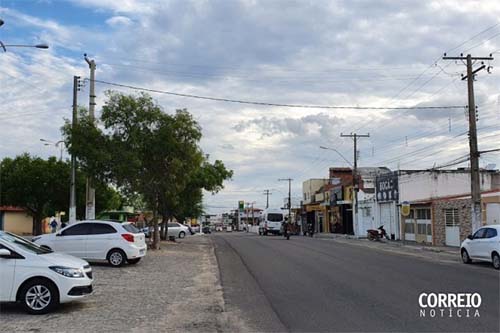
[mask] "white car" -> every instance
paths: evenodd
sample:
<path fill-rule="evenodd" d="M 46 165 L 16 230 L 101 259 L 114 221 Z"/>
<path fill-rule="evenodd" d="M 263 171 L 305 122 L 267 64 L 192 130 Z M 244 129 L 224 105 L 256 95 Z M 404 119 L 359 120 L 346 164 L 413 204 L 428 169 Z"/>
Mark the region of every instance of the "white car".
<path fill-rule="evenodd" d="M 117 267 L 123 265 L 126 261 L 130 264 L 137 264 L 146 254 L 147 248 L 145 240 L 145 234 L 138 229 L 132 224 L 127 222 L 123 223 L 107 221 L 93 220 L 88 221 L 82 221 L 68 226 L 56 233 L 34 237 L 32 240 L 39 245 L 57 252 L 61 252 L 92 261 L 96 261 L 107 260 L 113 266 Z"/>
<path fill-rule="evenodd" d="M 474 235 L 470 235 L 461 243 L 461 256 L 464 263 L 469 263 L 473 260 L 492 262 L 495 269 L 500 269 L 500 225 L 488 225 L 477 230 Z"/>
<path fill-rule="evenodd" d="M 33 314 L 43 314 L 49 312 L 59 304 L 82 298 L 92 292 L 92 284 L 93 280 L 91 266 L 85 261 L 68 255 L 53 252 L 16 235 L 0 230 L 0 302 L 20 302 L 27 312 Z"/>
<path fill-rule="evenodd" d="M 189 227 L 179 223 L 175 222 L 171 222 L 169 223 L 168 224 L 168 236 L 171 237 L 180 238 L 184 238 L 185 236 L 190 234 Z"/>

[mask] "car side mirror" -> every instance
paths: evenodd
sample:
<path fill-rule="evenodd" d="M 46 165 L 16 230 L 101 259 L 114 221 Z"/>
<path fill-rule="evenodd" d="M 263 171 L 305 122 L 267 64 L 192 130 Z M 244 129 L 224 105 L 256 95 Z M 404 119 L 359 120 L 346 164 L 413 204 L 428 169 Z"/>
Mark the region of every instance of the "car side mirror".
<path fill-rule="evenodd" d="M 9 257 L 12 255 L 11 251 L 10 251 L 7 249 L 0 249 L 0 258 L 4 258 Z"/>
<path fill-rule="evenodd" d="M 467 239 L 472 240 L 473 240 L 473 236 L 471 235 L 469 235 L 468 234 Z"/>

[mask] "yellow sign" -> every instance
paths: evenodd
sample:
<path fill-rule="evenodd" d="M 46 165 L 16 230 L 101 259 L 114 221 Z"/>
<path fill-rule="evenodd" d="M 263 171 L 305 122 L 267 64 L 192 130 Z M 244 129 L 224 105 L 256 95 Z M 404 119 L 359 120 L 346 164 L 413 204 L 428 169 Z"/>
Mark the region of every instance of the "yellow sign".
<path fill-rule="evenodd" d="M 401 208 L 401 212 L 402 216 L 404 216 L 406 217 L 410 215 L 410 204 L 408 202 L 404 202 L 403 204 L 402 202 Z"/>

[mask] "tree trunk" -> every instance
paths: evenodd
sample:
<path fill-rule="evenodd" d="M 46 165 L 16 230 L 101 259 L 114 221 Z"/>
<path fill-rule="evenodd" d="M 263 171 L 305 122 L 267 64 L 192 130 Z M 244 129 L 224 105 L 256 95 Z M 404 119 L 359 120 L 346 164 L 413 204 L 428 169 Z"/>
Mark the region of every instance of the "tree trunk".
<path fill-rule="evenodd" d="M 167 240 L 168 238 L 168 225 L 169 219 L 167 215 L 168 214 L 162 214 L 163 227 L 162 232 L 163 232 L 162 237 L 162 239 Z"/>
<path fill-rule="evenodd" d="M 155 250 L 159 250 L 160 248 L 160 237 L 158 225 L 158 220 L 157 211 L 155 210 L 153 210 L 153 234 L 153 240 L 152 249 Z"/>
<path fill-rule="evenodd" d="M 43 234 L 42 233 L 42 219 L 38 214 L 34 214 L 33 217 L 33 234 L 34 236 Z"/>
<path fill-rule="evenodd" d="M 164 219 L 163 219 L 161 224 L 160 235 L 160 239 L 162 240 L 166 240 L 165 231 L 165 225 L 166 223 Z"/>

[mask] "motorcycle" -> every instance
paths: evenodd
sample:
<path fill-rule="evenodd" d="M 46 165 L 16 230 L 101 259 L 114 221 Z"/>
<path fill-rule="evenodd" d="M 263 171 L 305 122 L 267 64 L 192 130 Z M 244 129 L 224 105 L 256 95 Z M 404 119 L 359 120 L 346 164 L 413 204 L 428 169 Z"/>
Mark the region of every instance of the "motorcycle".
<path fill-rule="evenodd" d="M 286 222 L 282 224 L 282 233 L 284 237 L 288 240 L 290 239 L 290 233 L 288 229 L 288 223 Z"/>
<path fill-rule="evenodd" d="M 383 225 L 376 229 L 371 229 L 367 230 L 367 238 L 372 241 L 378 241 L 384 238 L 385 237 L 388 241 L 389 239 L 389 237 Z"/>
<path fill-rule="evenodd" d="M 310 237 L 313 237 L 314 233 L 314 228 L 313 224 L 308 224 L 307 233 Z"/>

